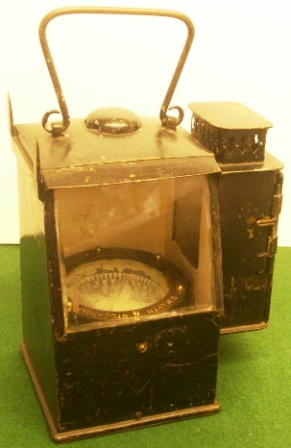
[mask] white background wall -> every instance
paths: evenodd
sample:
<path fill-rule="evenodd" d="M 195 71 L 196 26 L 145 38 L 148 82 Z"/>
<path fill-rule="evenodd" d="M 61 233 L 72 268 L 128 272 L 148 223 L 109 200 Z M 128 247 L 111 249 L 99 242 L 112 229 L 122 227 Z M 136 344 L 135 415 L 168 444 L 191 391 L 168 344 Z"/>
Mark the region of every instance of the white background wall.
<path fill-rule="evenodd" d="M 270 152 L 285 163 L 284 206 L 279 229 L 279 245 L 291 246 L 291 144 L 289 134 L 291 123 L 291 16 L 289 1 L 247 0 L 242 1 L 224 0 L 146 0 L 80 1 L 70 0 L 10 0 L 1 3 L 0 8 L 0 237 L 0 243 L 13 243 L 18 241 L 17 183 L 15 157 L 11 150 L 7 110 L 7 91 L 12 95 L 15 123 L 39 122 L 46 111 L 58 106 L 39 45 L 37 31 L 40 20 L 46 13 L 55 8 L 75 5 L 157 7 L 168 9 L 176 9 L 187 14 L 194 22 L 196 33 L 191 53 L 172 102 L 186 109 L 189 102 L 200 101 L 240 101 L 274 122 L 274 128 L 268 132 L 267 148 Z M 184 38 L 184 28 L 170 19 L 153 21 L 149 18 L 135 21 L 120 17 L 94 17 L 95 26 L 90 28 L 90 22 L 72 21 L 72 26 L 66 27 L 65 22 L 60 20 L 51 24 L 49 29 L 56 62 L 71 117 L 86 116 L 92 109 L 113 105 L 130 108 L 140 115 L 152 115 L 157 116 Z M 184 128 L 189 129 L 189 114 L 185 114 Z"/>

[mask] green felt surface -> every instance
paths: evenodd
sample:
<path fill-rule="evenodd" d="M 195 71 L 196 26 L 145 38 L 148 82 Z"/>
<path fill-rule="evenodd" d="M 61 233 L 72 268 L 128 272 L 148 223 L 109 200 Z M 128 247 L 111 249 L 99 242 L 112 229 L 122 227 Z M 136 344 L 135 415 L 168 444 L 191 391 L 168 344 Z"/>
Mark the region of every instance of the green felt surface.
<path fill-rule="evenodd" d="M 291 448 L 291 397 L 290 328 L 291 248 L 279 248 L 276 263 L 270 325 L 266 330 L 248 333 L 222 336 L 220 343 L 219 371 L 218 380 L 218 399 L 222 406 L 221 412 L 213 416 L 203 417 L 132 431 L 69 443 L 63 446 L 70 447 L 128 448 L 132 447 L 151 448 L 194 448 Z M 36 448 L 56 446 L 51 440 L 35 393 L 19 351 L 21 339 L 21 316 L 19 270 L 19 246 L 0 246 L 0 317 L 2 324 L 0 328 L 0 447 L 10 448 L 15 447 Z"/>

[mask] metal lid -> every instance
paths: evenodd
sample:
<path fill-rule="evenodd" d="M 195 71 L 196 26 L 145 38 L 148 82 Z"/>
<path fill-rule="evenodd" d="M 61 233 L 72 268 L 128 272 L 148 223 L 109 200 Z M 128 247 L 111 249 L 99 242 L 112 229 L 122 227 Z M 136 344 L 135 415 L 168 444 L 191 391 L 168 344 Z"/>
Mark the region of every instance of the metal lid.
<path fill-rule="evenodd" d="M 246 106 L 238 102 L 197 102 L 189 104 L 189 107 L 195 116 L 201 117 L 211 125 L 218 128 L 231 130 L 240 129 L 267 129 L 273 126 L 271 122 Z"/>
<path fill-rule="evenodd" d="M 36 177 L 43 192 L 42 197 L 47 189 L 85 186 L 117 184 L 215 173 L 221 171 L 213 154 L 209 151 L 198 141 L 193 139 L 190 134 L 181 127 L 175 130 L 170 130 L 162 127 L 159 120 L 151 117 L 142 117 L 142 125 L 137 132 L 132 132 L 121 135 L 106 135 L 89 131 L 84 124 L 84 119 L 72 120 L 69 135 L 59 138 L 54 138 L 44 130 L 40 124 L 12 125 L 14 130 L 14 140 L 18 154 L 22 156 L 32 171 L 38 170 Z"/>

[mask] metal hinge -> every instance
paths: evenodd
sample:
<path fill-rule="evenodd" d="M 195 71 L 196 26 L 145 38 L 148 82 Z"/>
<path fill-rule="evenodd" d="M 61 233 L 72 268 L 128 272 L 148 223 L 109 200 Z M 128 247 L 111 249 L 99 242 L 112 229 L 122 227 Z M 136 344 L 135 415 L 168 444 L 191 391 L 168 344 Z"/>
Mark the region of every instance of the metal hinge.
<path fill-rule="evenodd" d="M 260 227 L 266 227 L 270 226 L 271 228 L 270 234 L 268 239 L 268 243 L 267 256 L 270 257 L 274 257 L 277 249 L 277 245 L 278 235 L 277 237 L 278 220 L 282 205 L 282 195 L 283 175 L 281 171 L 277 172 L 277 177 L 275 187 L 275 192 L 273 196 L 272 208 L 271 212 L 271 216 L 260 219 L 256 221 L 256 225 Z"/>

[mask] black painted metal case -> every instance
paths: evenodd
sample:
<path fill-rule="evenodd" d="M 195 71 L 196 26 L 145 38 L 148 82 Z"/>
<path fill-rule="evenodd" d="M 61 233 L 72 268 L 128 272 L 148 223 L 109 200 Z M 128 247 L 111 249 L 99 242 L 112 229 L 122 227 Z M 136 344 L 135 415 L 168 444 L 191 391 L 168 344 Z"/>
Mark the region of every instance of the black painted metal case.
<path fill-rule="evenodd" d="M 115 8 L 80 7 L 57 10 L 43 18 L 40 29 L 41 43 L 60 106 L 63 121 L 50 123 L 49 118 L 56 110 L 45 113 L 41 124 L 15 124 L 11 113 L 11 131 L 18 162 L 23 330 L 22 352 L 55 441 L 64 441 L 217 412 L 220 406 L 216 399 L 219 334 L 266 327 L 269 313 L 274 255 L 276 250 L 277 224 L 281 201 L 281 163 L 265 152 L 265 138 L 271 123 L 239 103 L 194 103 L 190 105 L 193 115 L 191 132 L 179 127 L 184 111 L 178 106 L 168 108 L 194 35 L 193 25 L 187 17 L 174 12 Z M 180 59 L 160 111 L 160 120 L 150 117 L 139 118 L 135 113 L 121 108 L 96 109 L 85 118 L 71 120 L 45 36 L 46 27 L 53 18 L 77 13 L 165 16 L 182 20 L 188 28 L 188 36 Z M 168 115 L 168 109 L 176 109 L 177 117 Z"/>
<path fill-rule="evenodd" d="M 225 311 L 221 323 L 221 333 L 229 333 L 266 328 L 269 319 L 274 263 L 277 244 L 277 228 L 282 199 L 283 166 L 281 162 L 265 151 L 266 135 L 272 124 L 266 119 L 240 103 L 220 102 L 211 103 L 191 103 L 190 107 L 193 113 L 192 135 L 214 153 L 222 172 L 219 183 L 219 200 L 220 204 L 223 260 L 224 303 Z"/>
<path fill-rule="evenodd" d="M 183 130 L 163 131 L 157 147 L 154 143 L 160 126 L 155 120 L 142 119 L 139 134 L 125 135 L 127 150 L 122 162 L 112 159 L 106 165 L 98 160 L 120 146 L 122 137 L 107 137 L 105 153 L 102 148 L 104 137 L 90 133 L 80 119 L 72 122 L 69 137 L 54 139 L 38 125 L 13 125 L 14 141 L 19 163 L 19 184 L 21 231 L 21 266 L 24 340 L 22 350 L 55 440 L 65 440 L 203 414 L 217 412 L 216 388 L 219 318 L 222 311 L 221 256 L 217 176 L 220 171 L 213 156 L 191 140 Z M 138 155 L 133 159 L 130 148 L 135 148 L 137 137 L 151 154 L 141 163 Z M 99 293 L 90 293 L 97 285 L 106 298 L 96 299 Z M 173 287 L 160 296 L 160 288 L 165 288 L 165 280 Z M 123 294 L 136 294 L 132 302 L 125 300 Z M 168 263 L 161 260 L 170 260 L 172 270 L 167 280 Z M 154 297 L 154 302 L 148 302 L 149 291 Z M 67 149 L 69 139 L 73 144 L 68 154 Z M 93 157 L 90 148 L 94 148 L 94 161 L 87 162 Z M 120 283 L 128 286 L 120 292 Z M 164 156 L 161 160 L 158 155 L 162 149 Z M 76 281 L 71 274 L 75 268 Z M 126 269 L 119 266 L 126 261 Z M 82 163 L 77 163 L 81 154 Z M 38 146 L 33 145 L 37 137 Z"/>

